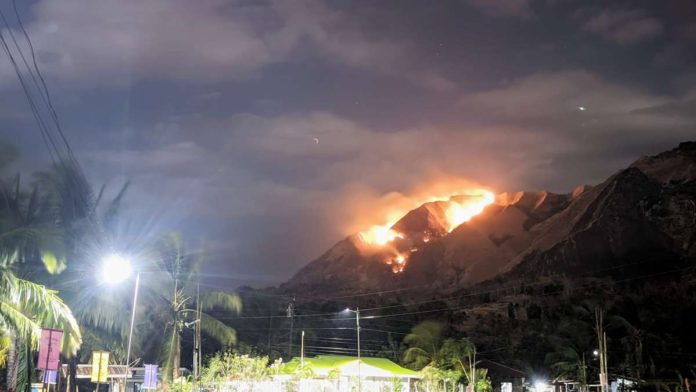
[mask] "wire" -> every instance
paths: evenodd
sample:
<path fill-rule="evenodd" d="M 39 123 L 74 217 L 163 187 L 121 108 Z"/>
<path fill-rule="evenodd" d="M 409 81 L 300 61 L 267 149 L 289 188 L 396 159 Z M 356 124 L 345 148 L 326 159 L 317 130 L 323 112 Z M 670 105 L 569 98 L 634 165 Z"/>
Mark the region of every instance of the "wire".
<path fill-rule="evenodd" d="M 26 40 L 29 47 L 34 70 L 40 81 L 45 94 L 45 102 L 49 109 L 53 120 L 70 157 L 74 159 L 73 153 L 67 139 L 64 134 L 56 111 L 53 105 L 48 87 L 38 66 L 36 59 L 35 51 L 30 37 L 25 28 L 16 5 L 16 0 L 12 0 L 13 9 L 20 28 Z M 10 28 L 10 34 L 14 37 Z M 24 61 L 24 56 L 22 53 L 22 58 Z M 42 99 L 44 97 L 42 93 Z"/>
<path fill-rule="evenodd" d="M 19 67 L 1 30 L 0 32 L 0 43 L 10 62 L 17 76 L 23 91 L 28 102 L 33 116 L 38 126 L 44 142 L 48 150 L 54 165 L 57 161 L 56 153 L 59 157 L 59 151 L 55 142 L 48 131 L 48 129 L 41 116 L 37 106 L 26 83 Z M 1 9 L 0 10 L 0 16 L 12 37 L 11 29 Z"/>

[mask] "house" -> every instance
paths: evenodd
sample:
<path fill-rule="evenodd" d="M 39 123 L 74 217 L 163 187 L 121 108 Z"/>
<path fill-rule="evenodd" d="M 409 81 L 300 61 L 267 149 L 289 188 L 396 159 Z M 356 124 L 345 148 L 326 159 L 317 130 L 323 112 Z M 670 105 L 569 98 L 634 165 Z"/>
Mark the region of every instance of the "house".
<path fill-rule="evenodd" d="M 389 390 L 396 384 L 402 385 L 402 392 L 414 391 L 413 384 L 423 377 L 419 372 L 404 368 L 386 358 L 361 357 L 358 362 L 358 357 L 334 355 L 320 355 L 310 358 L 294 358 L 285 365 L 282 377 L 289 378 L 310 378 L 314 380 L 319 380 L 328 387 L 327 390 L 340 391 L 351 391 L 354 385 L 361 379 L 361 391 L 366 392 Z"/>

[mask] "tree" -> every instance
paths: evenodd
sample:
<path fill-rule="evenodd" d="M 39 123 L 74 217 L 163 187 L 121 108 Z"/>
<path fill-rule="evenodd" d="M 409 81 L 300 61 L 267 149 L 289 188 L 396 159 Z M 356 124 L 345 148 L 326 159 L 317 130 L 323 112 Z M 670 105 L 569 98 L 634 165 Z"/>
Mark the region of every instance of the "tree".
<path fill-rule="evenodd" d="M 169 293 L 160 296 L 158 320 L 165 326 L 166 341 L 163 348 L 162 355 L 165 379 L 178 378 L 181 359 L 181 335 L 185 329 L 199 323 L 202 331 L 224 346 L 229 347 L 236 342 L 236 333 L 232 328 L 208 314 L 201 312 L 199 319 L 195 308 L 199 305 L 202 312 L 215 309 L 226 311 L 240 312 L 242 306 L 240 298 L 236 295 L 222 292 L 211 292 L 200 295 L 200 304 L 197 304 L 192 298 L 197 276 L 197 270 L 200 259 L 186 253 L 182 238 L 175 234 L 170 234 L 162 239 L 156 246 L 156 258 L 158 268 L 164 278 L 158 281 L 158 287 L 154 293 Z"/>
<path fill-rule="evenodd" d="M 30 382 L 26 364 L 31 359 L 27 354 L 27 349 L 37 347 L 42 328 L 55 328 L 63 330 L 61 349 L 64 355 L 73 357 L 81 343 L 81 334 L 73 314 L 56 292 L 42 285 L 18 277 L 15 272 L 21 268 L 34 270 L 34 265 L 42 262 L 49 273 L 57 273 L 63 263 L 53 252 L 53 233 L 41 224 L 36 188 L 27 196 L 21 192 L 19 175 L 10 184 L 0 180 L 0 363 L 8 363 L 8 389 L 22 389 Z"/>
<path fill-rule="evenodd" d="M 271 367 L 268 367 L 269 359 L 267 356 L 258 357 L 249 355 L 242 355 L 229 351 L 218 353 L 209 360 L 208 365 L 202 370 L 202 381 L 207 384 L 235 380 L 252 380 L 257 381 L 262 380 L 274 375 L 279 372 L 281 361 L 274 362 Z"/>
<path fill-rule="evenodd" d="M 403 361 L 406 366 L 416 370 L 420 370 L 429 365 L 435 365 L 439 359 L 440 349 L 442 338 L 443 324 L 435 321 L 424 321 L 412 328 L 411 333 L 405 336 L 404 341 L 405 345 L 409 347 L 404 351 Z"/>
<path fill-rule="evenodd" d="M 97 288 L 93 277 L 99 261 L 106 253 L 114 251 L 117 247 L 116 222 L 121 201 L 128 187 L 125 183 L 108 203 L 102 203 L 105 198 L 105 186 L 95 193 L 85 177 L 77 162 L 72 159 L 58 161 L 49 171 L 34 173 L 35 183 L 28 205 L 33 213 L 32 228 L 38 226 L 50 241 L 41 241 L 42 249 L 49 243 L 53 258 L 43 257 L 44 264 L 49 267 L 48 274 L 31 271 L 38 281 L 59 289 L 81 324 L 88 345 L 102 349 L 108 347 L 122 347 L 128 332 L 128 318 L 118 316 L 129 313 L 129 301 L 118 301 L 113 294 Z M 78 357 L 74 355 L 69 362 L 70 391 L 74 392 L 76 384 L 75 375 Z M 52 274 L 61 273 L 59 280 Z"/>
<path fill-rule="evenodd" d="M 443 343 L 439 355 L 444 366 L 455 369 L 464 375 L 469 385 L 477 385 L 476 358 L 476 347 L 470 339 L 466 337 L 458 340 L 454 339 L 446 339 Z"/>
<path fill-rule="evenodd" d="M 33 346 L 37 346 L 42 328 L 56 328 L 63 331 L 63 337 L 61 349 L 64 355 L 71 356 L 75 354 L 81 342 L 81 337 L 78 325 L 70 310 L 58 296 L 56 291 L 50 290 L 43 286 L 17 277 L 10 271 L 2 270 L 0 280 L 0 331 L 3 335 L 12 334 L 27 338 Z"/>
<path fill-rule="evenodd" d="M 617 315 L 610 318 L 609 327 L 620 331 L 623 335 L 620 339 L 624 349 L 625 355 L 625 364 L 628 368 L 629 374 L 639 380 L 644 374 L 646 370 L 645 359 L 646 350 L 645 343 L 650 342 L 659 345 L 660 339 L 655 335 L 638 326 L 638 322 L 634 324 L 629 321 L 625 318 Z"/>
<path fill-rule="evenodd" d="M 588 374 L 587 376 L 588 367 L 586 361 L 591 358 L 585 358 L 585 353 L 591 352 L 593 348 L 597 346 L 596 337 L 591 324 L 581 318 L 571 316 L 578 311 L 574 311 L 559 323 L 558 327 L 549 338 L 549 342 L 552 348 L 545 356 L 545 361 L 553 371 L 556 379 L 568 378 L 580 381 L 583 385 L 587 384 Z M 581 315 L 587 312 L 581 311 Z"/>

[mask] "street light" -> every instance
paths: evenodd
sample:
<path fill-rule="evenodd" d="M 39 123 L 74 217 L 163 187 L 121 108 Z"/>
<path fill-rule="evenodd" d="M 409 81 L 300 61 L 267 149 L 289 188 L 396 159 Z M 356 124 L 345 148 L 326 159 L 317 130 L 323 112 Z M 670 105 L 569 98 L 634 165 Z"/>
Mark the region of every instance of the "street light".
<path fill-rule="evenodd" d="M 131 264 L 129 260 L 121 255 L 117 254 L 111 254 L 103 258 L 99 279 L 100 278 L 100 282 L 113 286 L 120 284 L 128 278 L 132 272 Z"/>
<path fill-rule="evenodd" d="M 357 338 L 357 346 L 358 368 L 358 390 L 361 391 L 361 361 L 360 338 L 360 309 L 356 307 L 356 310 L 351 310 L 350 308 L 346 308 L 343 312 L 351 313 L 351 312 L 356 314 L 356 319 L 355 317 L 356 322 Z"/>
<path fill-rule="evenodd" d="M 104 283 L 113 286 L 117 285 L 125 281 L 131 275 L 133 270 L 131 262 L 126 258 L 118 254 L 112 254 L 105 257 L 102 261 L 102 266 L 100 274 L 100 280 Z M 138 295 L 140 274 L 138 270 L 136 277 L 134 289 L 133 302 L 128 340 L 126 362 L 126 383 L 129 373 L 129 367 L 135 316 Z"/>
<path fill-rule="evenodd" d="M 548 385 L 545 381 L 541 380 L 536 380 L 534 383 L 534 388 L 535 392 L 544 392 L 548 389 Z"/>

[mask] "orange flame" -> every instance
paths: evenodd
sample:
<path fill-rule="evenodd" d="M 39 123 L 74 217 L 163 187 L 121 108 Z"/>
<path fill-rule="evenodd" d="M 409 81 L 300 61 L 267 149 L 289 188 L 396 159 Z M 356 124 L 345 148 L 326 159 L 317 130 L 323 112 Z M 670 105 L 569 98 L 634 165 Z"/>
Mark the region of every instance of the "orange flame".
<path fill-rule="evenodd" d="M 393 259 L 388 259 L 387 264 L 392 266 L 392 272 L 396 274 L 401 272 L 404 270 L 406 263 L 406 258 L 405 256 L 401 254 L 397 254 Z"/>
<path fill-rule="evenodd" d="M 467 200 L 463 202 L 459 202 L 451 200 L 448 208 L 445 213 L 449 226 L 448 231 L 450 232 L 463 223 L 468 221 L 475 216 L 479 214 L 489 205 L 495 201 L 495 197 L 493 193 L 489 192 L 485 192 L 480 195 L 476 195 L 474 200 Z"/>
<path fill-rule="evenodd" d="M 404 211 L 392 211 L 388 224 L 382 225 L 375 225 L 364 231 L 360 232 L 358 236 L 363 243 L 369 246 L 369 252 L 379 249 L 380 253 L 384 249 L 390 254 L 383 259 L 384 263 L 390 266 L 393 273 L 397 274 L 403 272 L 408 262 L 410 254 L 420 250 L 417 244 L 404 254 L 403 249 L 399 249 L 400 244 L 388 245 L 397 239 L 405 239 L 404 234 L 392 229 L 393 225 L 409 211 Z M 444 202 L 448 203 L 445 210 L 446 230 L 450 232 L 460 225 L 470 220 L 475 216 L 481 213 L 486 207 L 495 201 L 495 196 L 492 192 L 479 188 L 475 188 L 439 197 L 429 197 L 411 208 L 430 202 Z M 423 245 L 433 240 L 432 233 L 426 233 L 420 240 Z M 414 246 L 414 242 L 410 242 L 410 246 Z"/>
<path fill-rule="evenodd" d="M 365 243 L 373 245 L 382 246 L 398 238 L 403 238 L 403 235 L 390 228 L 390 226 L 380 226 L 376 225 L 363 232 L 359 233 L 360 237 Z"/>
<path fill-rule="evenodd" d="M 418 205 L 430 202 L 441 201 L 448 201 L 450 205 L 447 209 L 445 215 L 448 225 L 448 231 L 450 232 L 455 228 L 475 216 L 482 212 L 484 208 L 495 201 L 495 195 L 491 192 L 481 189 L 471 189 L 464 191 L 441 197 L 432 197 L 423 201 Z M 375 225 L 366 230 L 359 233 L 361 240 L 368 245 L 377 246 L 384 246 L 398 238 L 404 238 L 403 234 L 396 231 L 391 228 L 396 222 L 408 212 L 406 211 L 390 215 L 393 217 L 388 224 L 382 225 Z M 450 199 L 454 196 L 463 196 L 467 198 L 461 201 L 457 201 Z M 428 242 L 430 238 L 424 239 L 424 242 Z"/>

